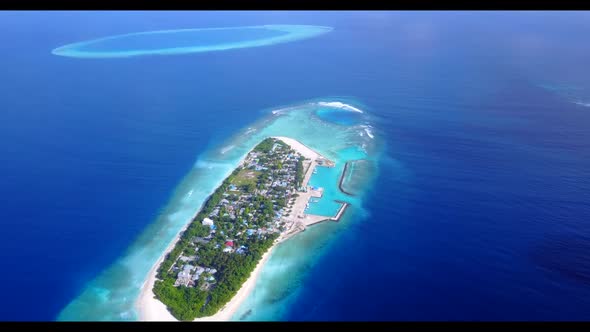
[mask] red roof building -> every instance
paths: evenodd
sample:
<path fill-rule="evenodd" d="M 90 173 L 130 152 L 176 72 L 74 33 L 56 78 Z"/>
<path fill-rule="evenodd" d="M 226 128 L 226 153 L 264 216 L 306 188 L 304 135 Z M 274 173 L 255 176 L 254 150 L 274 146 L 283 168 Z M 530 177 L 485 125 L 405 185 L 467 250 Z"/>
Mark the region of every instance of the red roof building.
<path fill-rule="evenodd" d="M 225 244 L 226 246 L 233 247 L 234 244 L 233 241 L 227 241 Z"/>

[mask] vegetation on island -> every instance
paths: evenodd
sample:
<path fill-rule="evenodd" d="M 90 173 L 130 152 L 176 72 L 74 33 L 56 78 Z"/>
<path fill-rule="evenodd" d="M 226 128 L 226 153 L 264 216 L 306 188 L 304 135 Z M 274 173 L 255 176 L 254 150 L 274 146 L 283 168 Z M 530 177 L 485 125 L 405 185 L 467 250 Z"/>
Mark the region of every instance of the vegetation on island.
<path fill-rule="evenodd" d="M 250 275 L 263 255 L 273 244 L 283 230 L 285 223 L 281 216 L 288 216 L 292 202 L 302 178 L 302 157 L 281 141 L 267 137 L 247 155 L 243 166 L 237 167 L 210 196 L 194 219 L 182 234 L 172 251 L 166 255 L 157 272 L 157 278 L 153 290 L 156 298 L 166 305 L 173 316 L 180 320 L 190 320 L 213 315 L 230 301 Z"/>
<path fill-rule="evenodd" d="M 303 162 L 303 158 L 301 158 L 297 161 L 296 168 L 296 179 L 297 187 L 301 187 L 303 179 L 304 179 Z"/>

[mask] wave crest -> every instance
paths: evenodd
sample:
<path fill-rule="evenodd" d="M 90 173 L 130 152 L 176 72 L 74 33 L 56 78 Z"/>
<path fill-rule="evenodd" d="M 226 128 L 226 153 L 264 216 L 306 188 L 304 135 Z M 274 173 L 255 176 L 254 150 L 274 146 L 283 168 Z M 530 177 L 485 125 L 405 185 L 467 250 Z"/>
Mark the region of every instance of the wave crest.
<path fill-rule="evenodd" d="M 340 102 L 317 102 L 317 105 L 321 106 L 337 108 L 345 110 L 350 111 L 361 113 L 365 113 L 363 111 L 358 108 L 351 105 Z"/>

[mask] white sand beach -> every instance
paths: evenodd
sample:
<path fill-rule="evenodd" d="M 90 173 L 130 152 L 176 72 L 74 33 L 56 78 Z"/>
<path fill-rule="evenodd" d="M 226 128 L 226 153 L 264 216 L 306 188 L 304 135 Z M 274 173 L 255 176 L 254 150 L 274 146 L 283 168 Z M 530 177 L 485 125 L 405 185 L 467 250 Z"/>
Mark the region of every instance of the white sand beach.
<path fill-rule="evenodd" d="M 166 256 L 166 254 L 172 250 L 180 238 L 181 231 L 179 233 L 153 266 L 148 274 L 147 278 L 142 286 L 140 294 L 136 303 L 136 306 L 138 314 L 138 320 L 143 321 L 177 321 L 167 309 L 165 305 L 156 299 L 153 292 L 153 288 L 156 279 L 157 269 Z"/>
<path fill-rule="evenodd" d="M 177 236 L 154 265 L 150 271 L 143 285 L 136 304 L 139 321 L 178 321 L 167 309 L 163 303 L 156 299 L 153 292 L 153 288 L 156 278 L 157 269 L 167 253 L 173 249 L 180 237 L 180 231 Z M 304 229 L 294 226 L 294 228 L 282 235 L 268 251 L 263 256 L 248 279 L 241 287 L 237 293 L 219 312 L 212 316 L 194 319 L 197 321 L 229 321 L 254 288 L 257 280 L 265 264 L 276 246 Z M 317 153 L 298 141 L 287 137 L 273 137 L 286 143 L 303 156 L 311 159 L 315 165 L 315 159 L 322 156 Z M 298 197 L 295 205 L 300 206 L 302 211 L 310 195 L 302 195 Z M 312 173 L 313 167 L 309 167 L 304 178 L 304 185 L 306 185 Z"/>
<path fill-rule="evenodd" d="M 278 139 L 282 141 L 290 146 L 296 151 L 305 157 L 313 160 L 320 156 L 319 154 L 311 149 L 300 142 L 294 139 L 288 137 L 277 136 L 272 138 Z"/>

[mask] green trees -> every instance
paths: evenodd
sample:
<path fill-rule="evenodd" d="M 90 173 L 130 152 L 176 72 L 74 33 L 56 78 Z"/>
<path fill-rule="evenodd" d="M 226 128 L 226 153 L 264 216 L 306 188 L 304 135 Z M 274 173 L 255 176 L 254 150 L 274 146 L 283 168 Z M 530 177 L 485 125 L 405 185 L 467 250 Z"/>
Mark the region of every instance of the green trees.
<path fill-rule="evenodd" d="M 303 163 L 302 158 L 300 158 L 297 163 L 296 166 L 296 177 L 297 187 L 301 187 L 303 180 L 303 175 L 304 177 L 303 170 Z"/>
<path fill-rule="evenodd" d="M 252 193 L 254 192 L 256 188 L 256 184 L 251 182 L 252 183 L 248 183 L 242 187 L 248 193 Z"/>
<path fill-rule="evenodd" d="M 246 240 L 245 244 L 248 248 L 248 253 L 244 255 L 228 255 L 219 251 L 205 248 L 199 251 L 201 264 L 214 267 L 218 270 L 216 274 L 217 280 L 216 286 L 209 291 L 204 291 L 197 287 L 174 287 L 174 277 L 165 277 L 162 281 L 158 280 L 154 286 L 154 295 L 166 305 L 173 316 L 180 320 L 191 320 L 195 318 L 213 315 L 234 296 L 253 271 L 263 254 L 271 247 L 278 235 L 273 234 L 264 239 L 258 239 Z"/>
<path fill-rule="evenodd" d="M 246 235 L 246 229 L 255 227 L 266 227 L 267 223 L 272 221 L 275 215 L 275 208 L 270 196 L 257 195 L 243 200 L 236 208 L 244 207 L 242 215 L 235 209 L 236 221 L 224 215 L 228 210 L 227 206 L 220 208 L 219 215 L 209 217 L 214 220 L 218 230 L 208 243 L 198 242 L 197 262 L 192 264 L 216 269 L 215 280 L 207 280 L 210 276 L 206 271 L 192 287 L 174 286 L 179 269 L 172 269 L 180 255 L 195 255 L 195 247 L 191 240 L 196 237 L 207 237 L 210 233 L 210 228 L 201 224 L 202 220 L 210 215 L 219 205 L 229 187 L 242 168 L 238 167 L 209 197 L 191 223 L 181 235 L 177 244 L 158 267 L 157 278 L 153 288 L 155 296 L 166 305 L 173 316 L 180 320 L 186 320 L 213 315 L 234 296 L 253 271 L 263 255 L 273 244 L 279 235 L 275 233 Z M 270 170 L 263 170 L 259 176 L 250 183 L 245 183 L 238 189 L 240 195 L 232 194 L 226 197 L 231 202 L 237 202 L 245 193 L 253 193 L 257 186 L 262 187 L 269 182 Z M 234 241 L 234 248 L 244 245 L 246 249 L 242 254 L 222 252 L 223 244 L 230 239 Z M 271 155 L 261 155 L 259 160 L 267 167 L 272 163 L 279 169 L 284 166 L 275 160 L 280 158 L 279 153 Z M 278 141 L 268 138 L 256 146 L 255 151 L 268 153 Z M 284 207 L 288 202 L 283 198 L 277 198 L 275 203 L 277 207 Z M 179 263 L 175 266 L 181 268 L 184 263 Z M 249 225 L 244 225 L 242 221 L 247 221 Z M 253 213 L 253 218 L 247 215 Z M 249 206 L 250 201 L 253 205 Z"/>
<path fill-rule="evenodd" d="M 183 235 L 183 237 L 186 237 L 187 239 L 191 239 L 194 237 L 204 237 L 208 235 L 210 231 L 210 228 L 201 224 L 200 220 L 195 220 L 195 222 L 191 223 Z"/>
<path fill-rule="evenodd" d="M 259 152 L 268 153 L 272 148 L 275 143 L 275 140 L 271 138 L 267 138 L 264 140 L 255 147 L 254 150 L 255 151 Z"/>
<path fill-rule="evenodd" d="M 201 309 L 205 303 L 207 297 L 207 293 L 197 288 L 179 287 L 173 287 L 174 279 L 168 278 L 162 281 L 157 280 L 153 288 L 155 296 L 159 299 L 167 306 L 173 316 L 180 320 L 186 321 L 191 320 L 199 316 Z"/>

